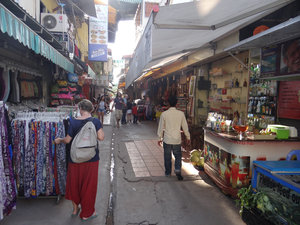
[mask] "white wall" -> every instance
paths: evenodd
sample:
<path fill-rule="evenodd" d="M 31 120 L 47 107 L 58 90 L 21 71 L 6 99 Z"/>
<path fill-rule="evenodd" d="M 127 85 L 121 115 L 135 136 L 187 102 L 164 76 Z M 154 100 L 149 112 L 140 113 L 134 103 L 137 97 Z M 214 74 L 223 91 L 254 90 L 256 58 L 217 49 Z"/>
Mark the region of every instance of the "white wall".
<path fill-rule="evenodd" d="M 40 0 L 15 0 L 15 2 L 19 4 L 25 11 L 38 21 L 40 21 Z"/>

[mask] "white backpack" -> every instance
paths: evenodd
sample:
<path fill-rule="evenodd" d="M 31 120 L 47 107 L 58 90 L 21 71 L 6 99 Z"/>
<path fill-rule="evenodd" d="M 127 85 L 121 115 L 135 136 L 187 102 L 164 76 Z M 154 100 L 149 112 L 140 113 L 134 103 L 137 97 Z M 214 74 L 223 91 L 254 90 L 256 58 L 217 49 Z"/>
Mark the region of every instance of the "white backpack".
<path fill-rule="evenodd" d="M 81 129 L 77 134 L 73 140 L 71 147 L 70 155 L 73 162 L 75 163 L 79 163 L 86 162 L 93 158 L 95 155 L 98 141 L 97 138 L 97 134 L 95 126 L 92 121 L 88 121 Z"/>

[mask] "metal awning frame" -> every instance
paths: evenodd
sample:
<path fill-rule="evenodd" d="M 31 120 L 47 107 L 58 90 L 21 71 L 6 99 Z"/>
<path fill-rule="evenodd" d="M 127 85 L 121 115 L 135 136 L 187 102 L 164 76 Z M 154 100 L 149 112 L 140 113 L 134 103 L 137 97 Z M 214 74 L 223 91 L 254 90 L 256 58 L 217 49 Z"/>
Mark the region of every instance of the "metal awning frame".
<path fill-rule="evenodd" d="M 253 49 L 256 48 L 261 48 L 267 46 L 275 45 L 281 43 L 300 37 L 300 16 L 295 17 L 289 20 L 262 32 L 256 35 L 243 40 L 236 44 L 225 49 L 223 50 L 229 52 L 233 52 Z M 281 34 L 279 33 L 283 33 L 286 35 L 279 35 L 277 39 L 276 34 Z M 265 44 L 267 41 L 267 45 Z"/>

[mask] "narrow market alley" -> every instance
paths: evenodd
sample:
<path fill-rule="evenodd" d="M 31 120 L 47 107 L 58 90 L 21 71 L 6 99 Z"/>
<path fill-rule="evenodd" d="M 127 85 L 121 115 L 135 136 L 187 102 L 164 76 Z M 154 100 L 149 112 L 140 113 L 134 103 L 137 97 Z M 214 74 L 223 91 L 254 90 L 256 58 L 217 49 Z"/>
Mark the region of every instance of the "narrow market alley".
<path fill-rule="evenodd" d="M 157 145 L 157 139 L 156 135 L 157 123 L 153 121 L 143 121 L 139 124 L 130 124 L 122 125 L 119 129 L 114 126 L 113 114 L 108 114 L 105 119 L 104 123 L 105 141 L 101 142 L 98 191 L 96 203 L 97 218 L 86 222 L 87 224 L 108 225 L 146 225 L 155 224 L 159 225 L 216 224 L 244 224 L 239 215 L 233 199 L 228 198 L 216 187 L 206 175 L 195 170 L 188 161 L 188 154 L 183 153 L 183 181 L 178 181 L 174 174 L 170 177 L 165 177 L 163 169 L 163 149 Z M 18 199 L 17 208 L 0 222 L 1 225 L 9 225 L 70 224 L 74 225 L 83 223 L 79 218 L 70 217 L 72 209 L 71 203 L 62 197 L 57 203 L 57 198 L 40 198 L 34 199 Z M 110 174 L 111 163 L 115 164 L 113 168 L 114 173 Z"/>
<path fill-rule="evenodd" d="M 114 225 L 121 225 L 128 224 L 133 225 L 143 224 L 142 225 L 154 224 L 167 225 L 206 224 L 244 224 L 239 215 L 238 210 L 233 200 L 225 196 L 211 181 L 205 174 L 196 170 L 189 162 L 189 154 L 183 151 L 183 156 L 182 173 L 184 177 L 184 181 L 178 181 L 173 172 L 171 177 L 164 177 L 163 156 L 163 149 L 157 145 L 157 138 L 156 133 L 157 127 L 157 123 L 153 121 L 143 121 L 139 124 L 128 124 L 112 130 L 115 132 L 115 148 L 114 152 L 115 160 L 115 181 L 113 187 L 114 201 Z"/>
<path fill-rule="evenodd" d="M 0 225 L 115 225 L 300 225 L 300 0 L 103 0 L 0 0 Z"/>

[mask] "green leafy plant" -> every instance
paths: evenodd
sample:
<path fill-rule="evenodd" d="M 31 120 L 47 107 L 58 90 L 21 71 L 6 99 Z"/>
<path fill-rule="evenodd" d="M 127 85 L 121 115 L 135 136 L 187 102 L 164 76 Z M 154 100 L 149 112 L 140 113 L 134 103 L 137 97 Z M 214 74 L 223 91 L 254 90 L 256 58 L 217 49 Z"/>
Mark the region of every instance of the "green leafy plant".
<path fill-rule="evenodd" d="M 264 193 L 262 192 L 258 192 L 254 193 L 252 190 L 252 186 L 250 185 L 247 187 L 242 188 L 239 190 L 237 195 L 239 199 L 235 201 L 240 205 L 240 212 L 239 210 L 240 215 L 242 215 L 244 208 L 250 210 L 254 208 L 256 208 L 258 209 L 264 214 L 268 212 L 272 212 L 273 211 L 273 207 L 270 201 L 268 196 Z"/>
<path fill-rule="evenodd" d="M 256 206 L 256 202 L 255 195 L 252 191 L 252 186 L 250 185 L 247 187 L 241 188 L 238 192 L 237 196 L 238 196 L 239 199 L 235 201 L 240 205 L 240 212 L 239 210 L 240 215 L 242 215 L 244 208 L 249 209 L 254 208 Z"/>

